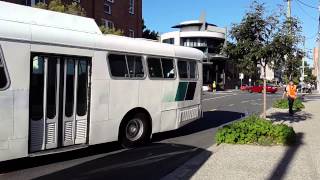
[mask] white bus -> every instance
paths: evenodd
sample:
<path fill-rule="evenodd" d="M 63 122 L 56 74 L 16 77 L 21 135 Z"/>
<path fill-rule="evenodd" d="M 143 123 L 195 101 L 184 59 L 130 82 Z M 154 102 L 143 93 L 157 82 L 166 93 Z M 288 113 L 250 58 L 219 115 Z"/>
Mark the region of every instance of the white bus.
<path fill-rule="evenodd" d="M 109 35 L 103 35 L 93 19 L 70 15 L 2 2 L 0 2 L 0 161 L 60 152 L 86 147 L 90 145 L 114 141 L 120 141 L 124 146 L 131 147 L 145 143 L 151 138 L 152 134 L 176 129 L 187 123 L 200 118 L 202 114 L 201 106 L 202 64 L 203 53 L 196 49 L 171 45 L 145 40 Z"/>

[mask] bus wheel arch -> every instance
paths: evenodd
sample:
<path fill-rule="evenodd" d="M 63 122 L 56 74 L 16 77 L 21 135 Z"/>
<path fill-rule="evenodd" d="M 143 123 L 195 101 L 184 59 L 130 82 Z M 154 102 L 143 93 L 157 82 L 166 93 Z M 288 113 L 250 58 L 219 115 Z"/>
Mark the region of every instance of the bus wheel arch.
<path fill-rule="evenodd" d="M 147 110 L 143 108 L 139 107 L 133 109 L 126 113 L 121 122 L 119 128 L 118 139 L 122 146 L 126 148 L 130 148 L 140 146 L 145 144 L 149 142 L 151 138 L 152 130 L 152 120 L 151 116 Z M 129 130 L 134 129 L 133 132 Z"/>

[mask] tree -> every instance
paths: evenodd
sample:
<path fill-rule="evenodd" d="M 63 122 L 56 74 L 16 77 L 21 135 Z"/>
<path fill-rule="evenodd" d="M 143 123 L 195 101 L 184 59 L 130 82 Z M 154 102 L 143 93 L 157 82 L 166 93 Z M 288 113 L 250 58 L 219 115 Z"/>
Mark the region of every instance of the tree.
<path fill-rule="evenodd" d="M 64 4 L 60 1 L 62 0 L 51 0 L 48 4 L 40 2 L 35 5 L 36 8 L 39 8 L 54 11 L 59 12 L 76 15 L 81 16 L 86 16 L 86 12 L 85 11 L 79 4 L 75 2 L 70 3 L 72 4 Z"/>
<path fill-rule="evenodd" d="M 99 27 L 102 33 L 105 34 L 110 34 L 122 36 L 124 35 L 124 32 L 121 30 L 113 28 L 108 28 L 104 26 L 101 26 Z"/>
<path fill-rule="evenodd" d="M 261 67 L 262 71 L 264 88 L 263 93 L 263 117 L 266 118 L 266 72 L 267 66 L 274 69 L 280 65 L 286 64 L 291 67 L 298 58 L 297 46 L 292 46 L 297 44 L 296 38 L 293 38 L 293 34 L 288 34 L 288 27 L 283 30 L 282 26 L 289 27 L 288 22 L 290 26 L 296 25 L 294 28 L 298 29 L 298 23 L 292 19 L 285 20 L 281 24 L 281 14 L 277 13 L 273 13 L 267 14 L 265 4 L 254 1 L 250 7 L 250 9 L 245 15 L 239 24 L 233 24 L 230 33 L 230 35 L 232 42 L 228 44 L 224 50 L 230 58 L 235 59 L 239 65 L 241 71 L 250 76 L 254 76 L 257 75 L 258 69 L 257 64 Z M 288 72 L 292 73 L 292 68 L 285 68 Z M 292 27 L 290 31 L 293 31 Z"/>
<path fill-rule="evenodd" d="M 158 40 L 159 34 L 160 33 L 153 30 L 152 31 L 145 26 L 144 21 L 143 19 L 142 21 L 142 32 L 143 30 L 142 35 L 142 37 L 147 39 Z"/>
<path fill-rule="evenodd" d="M 48 4 L 40 2 L 35 5 L 35 7 L 48 10 L 64 13 L 81 16 L 86 16 L 86 13 L 79 3 L 73 2 L 70 4 L 65 4 L 60 1 L 62 0 L 51 0 Z M 123 35 L 124 34 L 122 30 L 117 29 L 113 28 L 108 28 L 104 26 L 101 26 L 99 27 L 102 33 L 105 34 Z"/>

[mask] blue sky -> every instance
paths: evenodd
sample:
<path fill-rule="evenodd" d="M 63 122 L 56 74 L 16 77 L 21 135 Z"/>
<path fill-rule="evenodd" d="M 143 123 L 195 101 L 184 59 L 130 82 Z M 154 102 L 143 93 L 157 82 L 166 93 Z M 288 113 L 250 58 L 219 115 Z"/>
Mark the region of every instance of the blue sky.
<path fill-rule="evenodd" d="M 171 27 L 183 21 L 197 19 L 198 19 L 202 11 L 206 12 L 206 20 L 211 23 L 215 24 L 222 27 L 226 27 L 230 28 L 232 23 L 236 23 L 240 22 L 243 16 L 248 9 L 252 1 L 253 0 L 143 0 L 143 17 L 148 28 L 163 33 L 174 30 Z M 303 33 L 306 37 L 306 48 L 311 49 L 315 46 L 316 38 L 316 34 L 318 27 L 318 23 L 317 21 L 319 14 L 318 10 L 303 5 L 297 0 L 292 0 L 292 15 L 299 17 L 303 28 Z M 266 6 L 269 11 L 275 10 L 279 4 L 286 5 L 285 0 L 260 0 L 260 2 L 265 2 Z M 301 1 L 309 5 L 316 7 L 318 6 L 318 0 L 299 0 Z"/>

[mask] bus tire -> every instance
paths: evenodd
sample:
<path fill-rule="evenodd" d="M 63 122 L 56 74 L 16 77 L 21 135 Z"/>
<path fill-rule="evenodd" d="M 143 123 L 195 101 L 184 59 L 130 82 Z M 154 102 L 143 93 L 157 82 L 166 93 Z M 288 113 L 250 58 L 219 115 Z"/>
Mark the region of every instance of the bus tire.
<path fill-rule="evenodd" d="M 125 148 L 131 148 L 138 147 L 144 145 L 150 141 L 151 129 L 148 120 L 148 116 L 143 113 L 137 113 L 132 117 L 125 120 L 122 124 L 120 128 L 120 141 L 121 145 Z"/>

